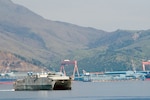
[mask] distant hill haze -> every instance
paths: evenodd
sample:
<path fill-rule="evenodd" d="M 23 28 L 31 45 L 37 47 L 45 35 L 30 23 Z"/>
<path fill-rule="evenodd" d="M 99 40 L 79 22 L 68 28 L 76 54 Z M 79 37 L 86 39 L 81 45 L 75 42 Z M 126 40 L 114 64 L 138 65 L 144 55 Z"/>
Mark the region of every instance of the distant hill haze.
<path fill-rule="evenodd" d="M 41 66 L 45 66 L 50 69 L 53 68 L 59 71 L 60 63 L 63 59 L 77 60 L 78 62 L 79 70 L 82 71 L 83 69 L 91 71 L 119 70 L 132 70 L 131 58 L 137 66 L 136 65 L 137 70 L 141 70 L 141 64 L 142 60 L 150 59 L 150 55 L 149 51 L 150 47 L 148 43 L 150 43 L 150 30 L 137 30 L 133 31 L 127 30 L 118 30 L 114 32 L 107 32 L 102 30 L 96 29 L 89 27 L 84 27 L 64 22 L 48 20 L 35 13 L 24 7 L 16 4 L 9 0 L 1 0 L 0 3 L 0 50 L 4 52 L 9 52 L 15 55 L 19 55 L 21 60 L 21 58 L 28 60 L 28 62 Z M 71 73 L 72 67 L 66 69 Z"/>

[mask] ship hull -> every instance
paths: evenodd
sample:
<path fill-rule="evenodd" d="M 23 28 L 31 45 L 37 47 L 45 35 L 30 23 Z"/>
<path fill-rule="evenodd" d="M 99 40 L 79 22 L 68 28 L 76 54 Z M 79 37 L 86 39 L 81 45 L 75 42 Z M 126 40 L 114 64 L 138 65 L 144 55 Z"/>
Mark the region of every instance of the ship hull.
<path fill-rule="evenodd" d="M 146 74 L 148 75 L 145 75 L 145 80 L 150 80 L 150 74 Z"/>
<path fill-rule="evenodd" d="M 56 80 L 53 88 L 53 90 L 71 90 L 71 80 L 64 80 L 66 81 L 62 80 L 58 80 L 57 82 Z"/>
<path fill-rule="evenodd" d="M 14 88 L 16 91 L 23 90 L 51 90 L 52 88 L 52 82 L 48 80 L 50 79 L 46 78 L 38 78 L 30 76 L 29 76 L 24 79 L 17 80 L 14 84 Z"/>

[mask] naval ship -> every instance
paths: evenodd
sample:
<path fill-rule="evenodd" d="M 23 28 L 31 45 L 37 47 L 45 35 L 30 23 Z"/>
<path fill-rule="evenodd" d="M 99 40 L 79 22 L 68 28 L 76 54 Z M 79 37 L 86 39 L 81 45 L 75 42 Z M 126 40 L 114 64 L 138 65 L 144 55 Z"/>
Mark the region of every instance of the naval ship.
<path fill-rule="evenodd" d="M 72 79 L 68 76 L 66 76 L 61 73 L 48 72 L 49 73 L 45 73 L 39 74 L 38 73 L 35 75 L 30 74 L 26 77 L 25 78 L 16 80 L 13 85 L 15 91 L 31 90 L 71 90 L 71 81 Z"/>

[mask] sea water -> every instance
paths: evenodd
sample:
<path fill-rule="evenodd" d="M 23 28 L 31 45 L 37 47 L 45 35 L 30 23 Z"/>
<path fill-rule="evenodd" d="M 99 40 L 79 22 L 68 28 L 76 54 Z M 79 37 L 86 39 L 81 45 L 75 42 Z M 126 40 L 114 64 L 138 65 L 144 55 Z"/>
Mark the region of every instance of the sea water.
<path fill-rule="evenodd" d="M 41 91 L 14 91 L 12 85 L 8 85 L 0 84 L 0 100 L 150 100 L 150 81 L 125 81 L 107 82 L 83 82 L 73 81 L 72 84 L 72 90 L 59 90 Z"/>

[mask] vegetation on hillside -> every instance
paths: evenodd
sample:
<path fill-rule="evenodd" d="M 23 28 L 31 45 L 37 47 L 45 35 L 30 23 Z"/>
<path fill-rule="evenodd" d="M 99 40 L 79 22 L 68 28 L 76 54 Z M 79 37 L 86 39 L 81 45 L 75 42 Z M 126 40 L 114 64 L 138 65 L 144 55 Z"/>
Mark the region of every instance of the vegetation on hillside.
<path fill-rule="evenodd" d="M 42 66 L 38 66 L 40 65 L 39 63 L 37 67 L 37 62 L 38 61 L 33 61 L 36 62 L 36 64 L 34 63 L 32 64 L 31 62 L 27 61 L 27 59 L 23 57 L 13 54 L 9 52 L 6 52 L 0 51 L 0 73 L 13 72 L 19 72 L 17 71 L 22 72 L 30 72 L 28 71 L 37 72 L 41 72 L 43 70 L 47 70 Z"/>
<path fill-rule="evenodd" d="M 27 69 L 34 68 L 30 66 L 46 67 L 51 70 L 59 71 L 61 61 L 65 59 L 76 60 L 78 61 L 78 66 L 81 73 L 82 69 L 89 71 L 104 71 L 125 70 L 132 70 L 134 65 L 137 70 L 141 70 L 142 66 L 142 61 L 146 61 L 150 59 L 150 44 L 149 46 L 150 40 L 150 30 L 133 30 L 135 31 L 127 30 L 119 30 L 112 32 L 107 32 L 100 30 L 88 27 L 83 27 L 63 22 L 47 20 L 36 14 L 24 7 L 15 4 L 9 0 L 2 0 L 0 3 L 0 49 L 2 52 L 11 53 L 15 58 L 24 63 L 23 66 L 18 66 L 19 62 L 13 62 L 14 66 L 19 69 L 23 68 L 30 67 Z M 66 71 L 71 73 L 73 69 L 71 65 L 71 67 L 67 67 Z M 6 66 L 2 64 L 1 62 L 1 66 Z M 5 60 L 5 58 L 0 58 Z"/>
<path fill-rule="evenodd" d="M 90 55 L 89 57 L 83 58 L 80 62 L 81 66 L 85 69 L 89 70 L 90 71 L 103 71 L 122 70 L 133 70 L 133 68 L 134 66 L 136 70 L 142 70 L 142 61 L 148 61 L 150 58 L 150 54 L 149 49 L 150 51 L 150 44 L 149 46 L 150 40 L 150 30 L 142 31 L 126 31 L 118 30 L 120 31 L 112 32 L 110 36 L 106 36 L 106 37 L 95 42 L 94 47 L 95 48 L 100 49 L 100 50 L 96 52 L 95 51 L 92 47 L 91 50 L 93 50 L 92 56 Z M 108 48 L 103 50 L 105 51 L 101 51 L 101 47 L 102 49 L 103 47 Z"/>

